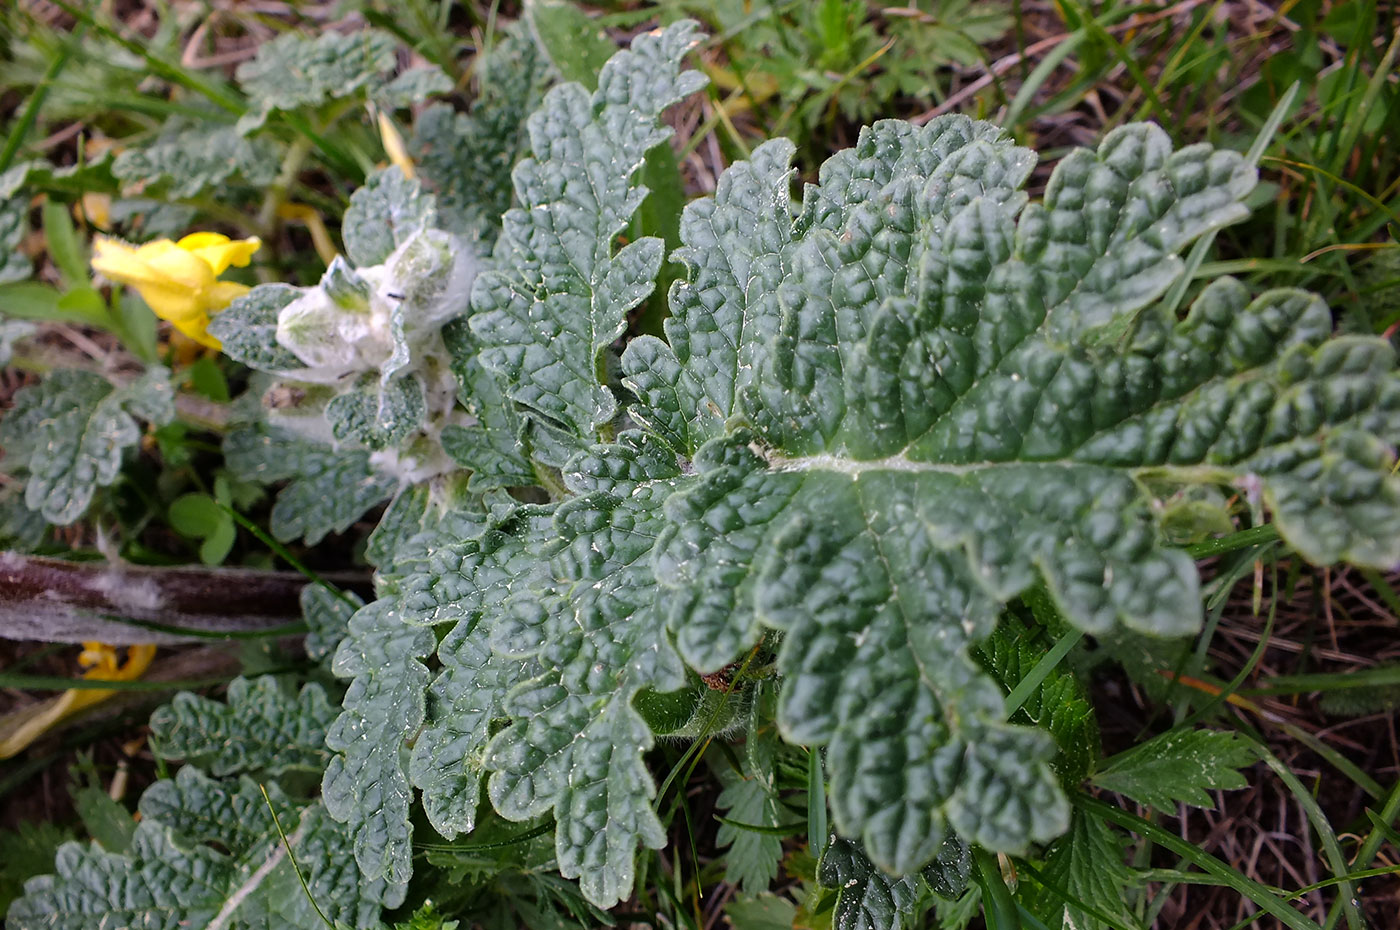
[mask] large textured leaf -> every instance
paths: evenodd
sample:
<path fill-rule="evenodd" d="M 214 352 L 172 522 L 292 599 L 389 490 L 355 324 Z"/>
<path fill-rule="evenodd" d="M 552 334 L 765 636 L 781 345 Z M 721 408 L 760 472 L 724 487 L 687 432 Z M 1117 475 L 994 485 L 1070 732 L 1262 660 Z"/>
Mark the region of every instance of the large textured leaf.
<path fill-rule="evenodd" d="M 239 66 L 236 77 L 254 107 L 239 121 L 238 130 L 245 133 L 258 128 L 273 111 L 318 106 L 330 100 L 346 98 L 378 81 L 395 64 L 395 42 L 388 34 L 372 29 L 346 34 L 327 32 L 311 39 L 290 32 L 259 46 L 257 56 Z"/>
<path fill-rule="evenodd" d="M 1260 490 L 1286 533 L 1308 557 L 1388 564 L 1400 556 L 1400 533 L 1363 529 L 1400 525 L 1400 483 L 1386 475 L 1387 452 L 1372 436 L 1398 433 L 1400 394 L 1390 349 L 1374 339 L 1324 342 L 1331 323 L 1325 306 L 1301 291 L 1272 291 L 1254 299 L 1229 279 L 1210 286 L 1180 323 L 1151 306 L 1181 268 L 1176 253 L 1195 236 L 1238 218 L 1254 176 L 1237 155 L 1196 146 L 1174 154 L 1158 128 L 1132 125 L 1057 165 L 1043 203 L 1025 207 L 1019 188 L 1033 160 L 987 125 L 950 117 L 921 128 L 881 122 L 827 164 L 787 235 L 713 232 L 756 228 L 753 220 L 724 218 L 718 201 L 703 226 L 687 218 L 686 243 L 735 255 L 736 276 L 694 269 L 691 286 L 716 281 L 694 305 L 680 298 L 674 331 L 728 331 L 703 351 L 628 350 L 627 368 L 641 400 L 636 415 L 676 446 L 703 441 L 730 409 L 753 428 L 712 438 L 694 454 L 698 482 L 665 503 L 670 525 L 654 557 L 659 580 L 671 590 L 671 623 L 687 661 L 707 672 L 738 658 L 766 625 L 786 632 L 779 663 L 787 679 L 779 721 L 790 740 L 827 744 L 837 830 L 861 838 L 873 860 L 896 873 L 914 870 L 932 855 L 947 823 L 985 848 L 1015 851 L 1063 831 L 1069 810 L 1045 763 L 1051 747 L 1042 733 L 1001 723 L 1000 695 L 967 659 L 967 646 L 989 634 L 1004 600 L 1042 581 L 1069 622 L 1093 632 L 1121 625 L 1158 634 L 1187 633 L 1199 624 L 1198 578 L 1188 557 L 1163 545 L 1137 478 L 1241 483 Z M 774 260 L 781 266 L 776 298 L 753 309 L 743 284 Z M 706 385 L 716 371 L 737 372 L 723 391 Z M 783 186 L 781 171 L 747 169 Z M 756 258 L 754 242 L 775 243 Z"/>
<path fill-rule="evenodd" d="M 291 351 L 279 344 L 276 339 L 279 312 L 294 301 L 299 294 L 296 288 L 280 284 L 258 285 L 213 318 L 207 331 L 221 341 L 223 353 L 256 369 L 273 372 L 290 370 L 300 367 L 300 361 Z"/>
<path fill-rule="evenodd" d="M 320 685 L 308 684 L 294 697 L 282 689 L 273 675 L 250 680 L 240 677 L 230 683 L 225 702 L 218 702 L 185 691 L 152 715 L 151 726 L 160 753 L 166 758 L 194 760 L 217 775 L 258 772 L 279 775 L 288 770 L 323 771 L 330 757 L 325 747 L 325 733 L 336 714 Z"/>
<path fill-rule="evenodd" d="M 596 381 L 601 352 L 622 333 L 627 312 L 651 292 L 662 258 L 661 240 L 644 237 L 617 250 L 615 243 L 647 193 L 634 179 L 648 150 L 670 136 L 659 124 L 660 112 L 704 84 L 702 76 L 680 70 L 681 59 L 694 41 L 694 24 L 681 23 L 658 34 L 638 35 L 630 51 L 615 55 L 599 75 L 599 88 L 591 94 L 575 83 L 555 87 L 528 123 L 534 157 L 521 162 L 513 172 L 518 208 L 507 213 L 495 253 L 498 268 L 480 275 L 473 290 L 471 327 L 483 341 L 482 361 L 504 377 L 507 395 L 582 437 L 589 437 L 617 411 L 615 397 Z"/>
<path fill-rule="evenodd" d="M 40 384 L 20 390 L 0 426 L 0 443 L 7 451 L 7 458 L 27 469 L 25 503 L 54 525 L 72 523 L 85 513 L 97 489 L 113 484 L 119 473 L 124 455 L 141 439 L 136 416 L 160 426 L 174 417 L 174 403 L 167 369 L 156 367 L 132 384 L 117 389 L 99 375 L 79 370 L 59 370 Z"/>
<path fill-rule="evenodd" d="M 1255 177 L 1240 156 L 1196 146 L 1173 154 L 1161 130 L 1136 124 L 1062 160 L 1038 205 L 1021 191 L 1035 159 L 990 125 L 952 116 L 919 127 L 881 122 L 826 164 L 795 212 L 788 193 L 791 146 L 771 142 L 725 175 L 715 199 L 688 206 L 681 229 L 688 279 L 674 287 L 666 340 L 635 339 L 621 361 L 638 431 L 599 445 L 616 413 L 606 352 L 655 272 L 645 239 L 616 249 L 616 237 L 642 196 L 630 179 L 658 133 L 654 116 L 687 85 L 674 71 L 688 33 L 679 26 L 638 40 L 602 71 L 599 94 L 556 88 L 530 126 L 535 159 L 522 163 L 493 269 L 477 278 L 469 323 L 481 363 L 531 420 L 478 421 L 477 459 L 515 454 L 562 468 L 563 488 L 541 467 L 553 504 L 524 506 L 498 498 L 481 530 L 430 540 L 413 559 L 396 562 L 384 599 L 364 611 L 376 637 L 413 643 L 388 660 L 382 647 L 341 647 L 358 658 L 339 748 L 347 753 L 336 816 L 360 818 L 356 847 L 373 874 L 407 842 L 402 745 L 423 721 L 410 770 L 434 826 L 448 835 L 471 829 L 484 774 L 491 803 L 509 820 L 554 815 L 556 861 L 595 905 L 610 906 L 630 892 L 636 846 L 662 843 L 643 755 L 653 738 L 631 699 L 684 686 L 682 660 L 708 674 L 776 642 L 782 686 L 776 720 L 789 741 L 824 746 L 838 842 L 824 870 L 845 888 L 848 925 L 890 925 L 918 885 L 905 879 L 934 862 L 940 889 L 966 882 L 965 843 L 1016 853 L 1061 834 L 1070 822 L 1050 732 L 1005 721 L 1004 689 L 971 658 L 1015 596 L 1042 589 L 1070 625 L 1091 632 L 1189 633 L 1200 624 L 1199 580 L 1190 558 L 1165 543 L 1148 488 L 1233 483 L 1262 500 L 1305 556 L 1386 565 L 1400 559 L 1400 486 L 1379 437 L 1400 434 L 1400 388 L 1389 347 L 1374 339 L 1327 340 L 1331 316 L 1318 300 L 1297 290 L 1251 294 L 1231 279 L 1210 284 L 1181 321 L 1155 303 L 1183 268 L 1177 255 L 1193 238 L 1239 218 Z M 1032 696 L 1025 715 L 1062 734 L 1092 735 L 1090 721 L 1045 707 L 1076 694 L 1072 681 Z M 440 672 L 422 720 L 420 659 L 433 645 L 415 625 L 441 628 Z M 1017 646 L 992 665 L 1014 678 L 1032 658 Z"/>

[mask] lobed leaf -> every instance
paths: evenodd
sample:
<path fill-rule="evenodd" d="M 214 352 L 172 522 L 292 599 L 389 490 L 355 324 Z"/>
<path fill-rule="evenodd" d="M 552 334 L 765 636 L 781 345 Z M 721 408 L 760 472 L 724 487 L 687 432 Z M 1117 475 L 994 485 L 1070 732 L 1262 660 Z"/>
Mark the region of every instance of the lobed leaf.
<path fill-rule="evenodd" d="M 249 112 L 238 122 L 238 131 L 247 133 L 261 126 L 273 111 L 319 106 L 329 101 L 346 98 L 373 83 L 394 66 L 396 46 L 392 37 L 377 30 L 368 29 L 348 34 L 329 32 L 310 38 L 289 32 L 259 46 L 256 57 L 238 66 L 236 79 L 252 105 Z"/>
<path fill-rule="evenodd" d="M 648 150 L 670 136 L 658 123 L 661 112 L 705 83 L 699 74 L 681 71 L 681 59 L 694 41 L 694 24 L 680 23 L 657 34 L 638 35 L 631 50 L 614 56 L 600 73 L 598 89 L 591 94 L 575 83 L 555 87 L 528 123 L 534 157 L 518 163 L 513 174 L 518 207 L 507 212 L 495 252 L 496 268 L 481 274 L 473 288 L 471 328 L 482 341 L 481 362 L 502 376 L 507 395 L 580 437 L 589 437 L 617 412 L 611 391 L 595 382 L 600 352 L 622 334 L 626 313 L 650 293 L 662 259 L 661 241 L 645 237 L 616 250 L 614 245 L 647 193 L 634 179 Z"/>
<path fill-rule="evenodd" d="M 165 758 L 194 760 L 217 775 L 264 772 L 275 776 L 293 770 L 321 772 L 331 756 L 325 747 L 325 734 L 336 714 L 320 685 L 307 684 L 295 698 L 280 687 L 275 676 L 267 675 L 255 679 L 237 678 L 230 683 L 225 702 L 218 702 L 184 691 L 152 715 L 151 726 L 160 752 Z"/>
<path fill-rule="evenodd" d="M 329 815 L 348 825 L 356 862 L 364 877 L 404 886 L 412 872 L 411 828 L 408 815 L 412 797 L 406 771 L 405 742 L 417 733 L 424 720 L 424 694 L 430 674 L 420 660 L 433 651 L 434 640 L 430 631 L 407 626 L 393 613 L 393 601 L 379 600 L 360 609 L 350 620 L 349 634 L 336 651 L 333 668 L 337 675 L 355 678 L 343 700 L 343 710 L 327 734 L 326 746 L 340 754 L 331 759 L 323 781 L 323 800 Z"/>
<path fill-rule="evenodd" d="M 52 523 L 62 525 L 74 522 L 85 513 L 97 489 L 115 483 L 126 452 L 137 444 L 142 434 L 136 416 L 160 426 L 174 418 L 174 405 L 168 370 L 156 366 L 131 385 L 115 389 L 105 378 L 89 372 L 69 369 L 56 371 L 42 383 L 20 390 L 0 426 L 0 442 L 18 466 L 27 469 L 25 504 Z"/>
<path fill-rule="evenodd" d="M 1204 808 L 1213 808 L 1214 802 L 1206 791 L 1245 788 L 1248 783 L 1239 770 L 1259 760 L 1257 754 L 1249 742 L 1231 731 L 1174 730 L 1125 751 L 1109 760 L 1092 781 L 1097 787 L 1116 792 L 1166 813 L 1176 813 L 1178 803 Z"/>

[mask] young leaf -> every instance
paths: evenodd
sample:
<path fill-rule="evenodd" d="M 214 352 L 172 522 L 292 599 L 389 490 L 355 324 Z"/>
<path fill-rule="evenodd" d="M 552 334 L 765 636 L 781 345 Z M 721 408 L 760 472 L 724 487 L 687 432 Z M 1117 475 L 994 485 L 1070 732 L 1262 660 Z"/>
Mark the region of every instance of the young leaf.
<path fill-rule="evenodd" d="M 1056 742 L 1057 755 L 1052 765 L 1066 789 L 1078 786 L 1098 762 L 1101 751 L 1097 722 L 1086 690 L 1062 663 L 1051 671 L 1011 719 L 1015 723 L 1032 723 L 1049 732 Z M 1008 691 L 1014 689 L 1049 651 L 1036 640 L 1043 631 L 1029 629 L 1014 617 L 1004 615 L 994 633 L 976 648 L 975 656 L 979 664 L 997 678 Z"/>
<path fill-rule="evenodd" d="M 1259 760 L 1250 743 L 1233 732 L 1185 729 L 1171 731 L 1123 752 L 1109 760 L 1092 780 L 1093 784 L 1103 789 L 1116 792 L 1166 813 L 1175 813 L 1178 803 L 1210 809 L 1215 803 L 1206 791 L 1245 788 L 1248 782 L 1239 770 Z"/>
<path fill-rule="evenodd" d="M 419 182 L 406 177 L 396 165 L 371 176 L 364 186 L 352 195 L 343 221 L 342 232 L 348 257 L 359 268 L 382 264 L 400 246 L 421 230 L 435 226 L 437 204 L 433 197 L 423 195 Z"/>

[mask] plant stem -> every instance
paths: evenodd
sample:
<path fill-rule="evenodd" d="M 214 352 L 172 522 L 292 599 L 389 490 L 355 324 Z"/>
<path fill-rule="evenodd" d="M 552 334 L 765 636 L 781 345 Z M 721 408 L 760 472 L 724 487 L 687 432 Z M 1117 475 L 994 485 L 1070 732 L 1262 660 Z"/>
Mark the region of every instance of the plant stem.
<path fill-rule="evenodd" d="M 0 638 L 54 642 L 102 641 L 113 645 L 204 641 L 225 634 L 263 631 L 293 623 L 300 618 L 300 594 L 308 579 L 298 573 L 229 569 L 157 568 L 120 564 L 67 562 L 57 559 L 0 551 Z M 353 579 L 351 586 L 369 593 L 368 579 Z"/>

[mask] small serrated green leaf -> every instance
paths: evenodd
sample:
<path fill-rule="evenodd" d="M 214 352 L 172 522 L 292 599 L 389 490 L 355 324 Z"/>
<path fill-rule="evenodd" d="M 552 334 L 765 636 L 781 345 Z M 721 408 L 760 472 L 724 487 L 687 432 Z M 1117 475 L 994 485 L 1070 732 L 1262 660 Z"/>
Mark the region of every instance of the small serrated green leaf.
<path fill-rule="evenodd" d="M 1179 729 L 1171 731 L 1123 752 L 1108 760 L 1091 781 L 1096 787 L 1116 792 L 1166 813 L 1175 813 L 1178 802 L 1201 808 L 1212 808 L 1215 802 L 1206 791 L 1240 789 L 1249 784 L 1239 770 L 1258 761 L 1258 756 L 1250 742 L 1229 731 Z"/>
<path fill-rule="evenodd" d="M 161 426 L 173 417 L 173 395 L 167 370 L 155 368 L 127 387 L 115 388 L 99 375 L 79 370 L 59 370 L 40 384 L 18 391 L 14 404 L 0 424 L 0 444 L 28 469 L 25 504 L 59 526 L 74 522 L 85 513 L 97 489 L 115 482 L 125 454 L 138 443 L 141 433 L 133 414 Z"/>
<path fill-rule="evenodd" d="M 1122 837 L 1100 818 L 1076 810 L 1071 820 L 1070 830 L 1047 850 L 1043 876 L 1046 888 L 1043 892 L 1043 903 L 1036 909 L 1046 918 L 1048 927 L 1070 930 L 1117 930 L 1136 926 L 1136 922 L 1123 917 L 1125 894 L 1139 879 L 1125 863 L 1125 845 Z M 1085 910 L 1085 906 L 1115 922 L 1107 923 Z"/>

